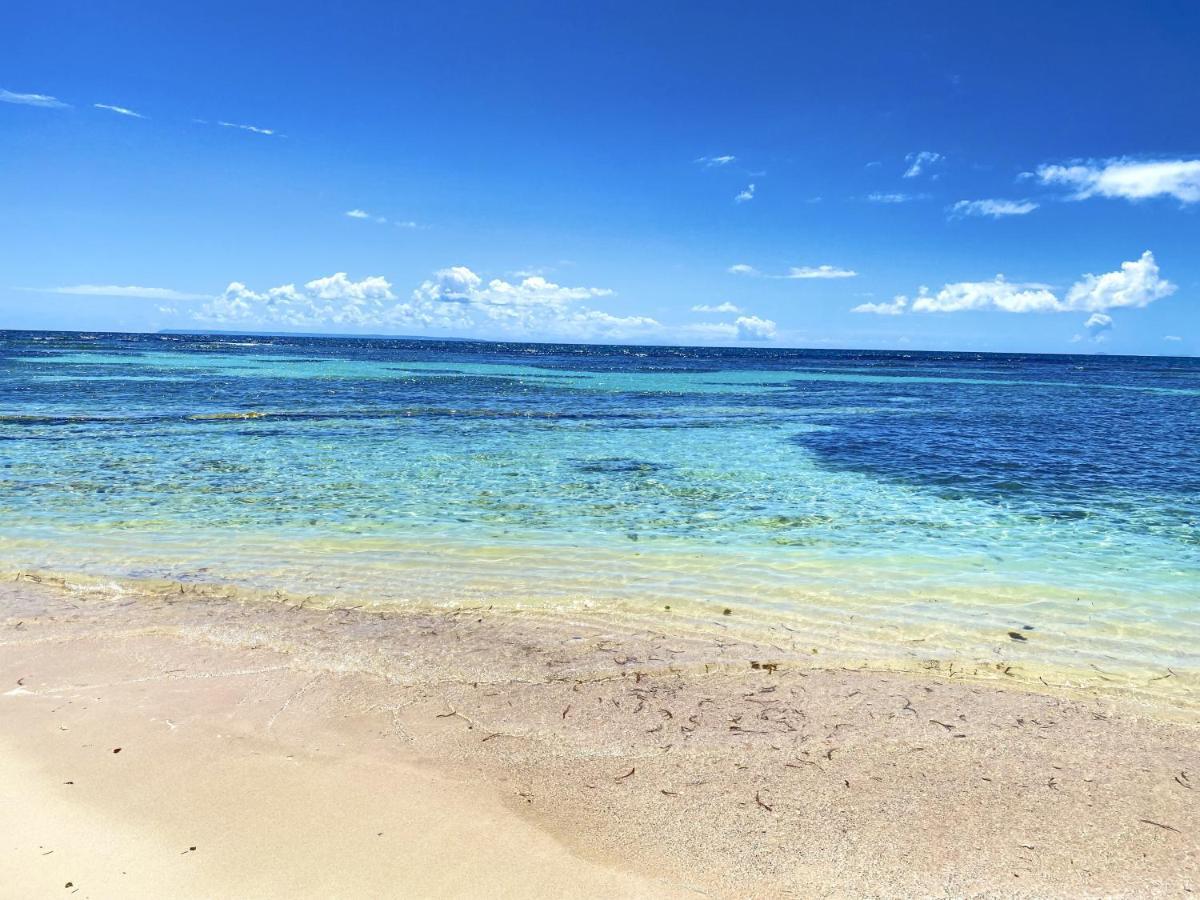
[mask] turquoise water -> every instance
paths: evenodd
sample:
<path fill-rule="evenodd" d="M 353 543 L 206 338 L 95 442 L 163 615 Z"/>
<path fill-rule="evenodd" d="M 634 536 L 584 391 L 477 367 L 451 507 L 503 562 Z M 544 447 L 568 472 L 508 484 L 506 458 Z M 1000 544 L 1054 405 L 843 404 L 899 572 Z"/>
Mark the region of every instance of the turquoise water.
<path fill-rule="evenodd" d="M 878 664 L 990 666 L 1026 677 L 1102 678 L 1138 691 L 1193 690 L 1200 646 L 1200 361 L 1190 359 L 597 347 L 339 339 L 51 334 L 0 332 L 0 568 L 149 583 L 186 583 L 355 603 L 488 603 L 676 618 L 696 626 L 786 635 L 789 649 Z"/>

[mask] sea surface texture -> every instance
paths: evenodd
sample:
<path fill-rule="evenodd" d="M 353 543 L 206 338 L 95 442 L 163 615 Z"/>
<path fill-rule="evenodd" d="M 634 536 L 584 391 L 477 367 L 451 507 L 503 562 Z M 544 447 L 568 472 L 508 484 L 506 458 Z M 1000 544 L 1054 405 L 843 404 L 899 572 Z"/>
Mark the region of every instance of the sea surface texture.
<path fill-rule="evenodd" d="M 1200 359 L 1086 356 L 607 347 L 400 340 L 0 332 L 0 571 L 62 576 L 77 583 L 283 595 L 334 604 L 472 604 L 574 611 L 587 610 L 737 634 L 835 663 L 957 670 L 1115 690 L 1186 706 L 1196 703 L 1200 647 Z"/>

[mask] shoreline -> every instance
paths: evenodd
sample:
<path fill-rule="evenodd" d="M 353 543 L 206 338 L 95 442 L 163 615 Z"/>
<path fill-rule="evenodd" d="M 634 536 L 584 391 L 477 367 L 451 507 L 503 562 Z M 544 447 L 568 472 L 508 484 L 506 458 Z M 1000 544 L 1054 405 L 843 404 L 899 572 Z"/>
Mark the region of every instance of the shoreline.
<path fill-rule="evenodd" d="M 697 601 L 680 596 L 661 609 L 610 598 L 602 605 L 576 600 L 564 604 L 514 603 L 506 596 L 495 601 L 486 589 L 434 600 L 421 595 L 411 600 L 380 599 L 356 589 L 342 594 L 318 590 L 308 592 L 248 585 L 233 579 L 214 578 L 202 570 L 195 579 L 115 577 L 41 570 L 0 570 L 0 582 L 31 583 L 81 596 L 120 595 L 145 601 L 174 603 L 180 599 L 225 604 L 395 618 L 483 609 L 497 615 L 513 615 L 554 628 L 579 626 L 628 632 L 657 631 L 700 642 L 717 640 L 746 647 L 762 646 L 761 653 L 787 659 L 802 668 L 825 669 L 839 668 L 888 674 L 957 679 L 1080 700 L 1100 699 L 1128 706 L 1133 712 L 1186 723 L 1200 722 L 1200 668 L 1177 661 L 1145 663 L 1137 670 L 1097 652 L 1082 653 L 1068 665 L 1055 655 L 1045 655 L 1048 638 L 1061 645 L 1066 636 L 1047 634 L 1045 628 L 1011 631 L 1023 617 L 1019 614 L 990 624 L 993 641 L 962 648 L 936 632 L 900 632 L 895 624 L 863 630 L 860 608 L 823 606 L 798 618 L 793 612 L 757 607 L 737 601 Z"/>
<path fill-rule="evenodd" d="M 820 668 L 754 643 L 480 609 L 368 612 L 198 598 L 106 596 L 22 581 L 0 588 L 5 617 L 0 692 L 5 723 L 0 765 L 21 775 L 5 806 L 70 810 L 3 835 L 10 863 L 30 887 L 61 862 L 77 861 L 78 874 L 31 890 L 60 892 L 68 879 L 87 896 L 109 896 L 136 870 L 198 889 L 186 845 L 159 863 L 169 810 L 260 834 L 251 863 L 239 844 L 209 844 L 210 879 L 226 874 L 265 897 L 292 894 L 281 881 L 248 881 L 291 859 L 292 871 L 344 873 L 347 895 L 376 895 L 414 875 L 413 857 L 379 852 L 366 835 L 332 839 L 328 829 L 293 827 L 317 814 L 400 816 L 411 823 L 406 847 L 428 835 L 425 894 L 461 897 L 470 883 L 496 884 L 499 895 L 759 896 L 970 895 L 1002 896 L 1171 895 L 1200 888 L 1200 726 L 1162 720 L 1141 704 L 1024 691 L 1013 685 L 918 674 Z M 496 846 L 538 863 L 506 868 L 496 861 Z M 219 802 L 203 799 L 213 765 L 222 773 Z M 423 796 L 457 813 L 444 829 Z M 205 880 L 207 896 L 223 896 L 221 883 Z M 512 846 L 491 833 L 519 834 Z"/>

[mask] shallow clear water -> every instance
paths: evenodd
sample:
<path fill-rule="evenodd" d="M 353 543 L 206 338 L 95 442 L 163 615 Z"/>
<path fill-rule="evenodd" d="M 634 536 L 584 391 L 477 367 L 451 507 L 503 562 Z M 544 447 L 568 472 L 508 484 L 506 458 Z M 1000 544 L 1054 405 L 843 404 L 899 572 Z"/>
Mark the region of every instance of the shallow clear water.
<path fill-rule="evenodd" d="M 1116 681 L 1162 689 L 1194 677 L 1200 652 L 1200 359 L 556 346 L 391 340 L 0 333 L 0 567 L 124 579 L 203 582 L 361 602 L 478 602 L 600 608 L 724 623 L 763 623 L 841 659 L 993 662 L 1031 672 L 1102 672 Z"/>

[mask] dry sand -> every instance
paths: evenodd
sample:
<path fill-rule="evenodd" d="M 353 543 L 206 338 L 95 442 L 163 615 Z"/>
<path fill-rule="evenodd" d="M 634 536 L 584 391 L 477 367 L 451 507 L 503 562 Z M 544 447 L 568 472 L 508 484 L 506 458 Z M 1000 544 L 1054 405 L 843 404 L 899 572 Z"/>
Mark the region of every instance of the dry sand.
<path fill-rule="evenodd" d="M 0 588 L 0 897 L 885 896 L 1185 896 L 1200 891 L 1200 727 L 1124 701 L 1040 693 L 954 678 L 827 669 L 764 645 L 487 610 L 378 613 L 220 600 L 183 594 L 135 597 L 108 590 L 81 592 L 23 581 Z"/>

